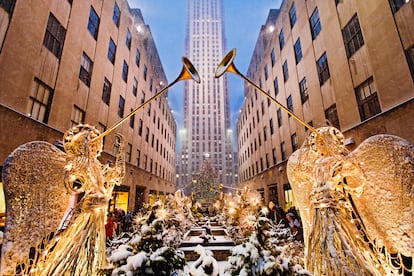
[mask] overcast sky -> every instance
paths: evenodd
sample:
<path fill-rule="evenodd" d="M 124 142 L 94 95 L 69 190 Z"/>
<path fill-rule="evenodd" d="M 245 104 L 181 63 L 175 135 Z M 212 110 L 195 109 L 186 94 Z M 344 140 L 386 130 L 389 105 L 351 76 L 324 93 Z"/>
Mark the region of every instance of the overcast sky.
<path fill-rule="evenodd" d="M 149 25 L 156 44 L 159 55 L 169 82 L 173 81 L 177 77 L 181 71 L 182 66 L 181 57 L 184 55 L 186 30 L 186 12 L 187 0 L 128 0 L 129 4 L 131 8 L 140 8 L 146 24 Z M 244 74 L 247 70 L 261 26 L 265 23 L 269 10 L 279 8 L 282 0 L 224 0 L 225 37 L 227 38 L 226 48 L 226 52 L 233 48 L 237 48 L 237 55 L 235 59 L 235 66 Z M 234 130 L 234 123 L 243 102 L 243 83 L 241 78 L 232 74 L 228 74 L 229 79 L 230 103 L 232 126 Z M 182 81 L 169 90 L 169 102 L 179 127 L 181 126 L 182 120 L 183 88 Z"/>

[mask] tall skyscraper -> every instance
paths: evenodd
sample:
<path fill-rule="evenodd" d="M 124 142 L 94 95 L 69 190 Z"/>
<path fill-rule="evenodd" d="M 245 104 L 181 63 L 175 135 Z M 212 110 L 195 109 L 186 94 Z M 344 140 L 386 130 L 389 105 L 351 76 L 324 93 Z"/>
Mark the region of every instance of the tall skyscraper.
<path fill-rule="evenodd" d="M 192 183 L 204 162 L 209 161 L 216 173 L 218 183 L 226 186 L 235 184 L 235 174 L 232 163 L 238 159 L 234 157 L 232 145 L 232 133 L 229 115 L 228 83 L 225 76 L 219 79 L 214 78 L 215 69 L 225 54 L 225 42 L 222 0 L 187 0 L 187 22 L 186 55 L 193 63 L 201 76 L 201 83 L 186 82 L 184 88 L 184 110 L 183 129 L 179 132 L 181 144 L 181 152 L 178 157 L 177 170 L 177 187 L 187 192 L 191 190 Z"/>

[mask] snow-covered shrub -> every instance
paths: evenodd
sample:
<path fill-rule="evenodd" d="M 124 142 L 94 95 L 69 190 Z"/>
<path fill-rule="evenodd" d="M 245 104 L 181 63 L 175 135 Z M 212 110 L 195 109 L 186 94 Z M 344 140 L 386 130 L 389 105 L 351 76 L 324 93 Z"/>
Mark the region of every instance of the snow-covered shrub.
<path fill-rule="evenodd" d="M 184 252 L 175 249 L 177 248 L 165 238 L 173 233 L 177 233 L 180 231 L 174 232 L 175 224 L 171 223 L 166 226 L 166 222 L 169 218 L 164 219 L 163 212 L 159 212 L 161 204 L 157 203 L 152 207 L 150 212 L 142 216 L 138 216 L 135 221 L 137 231 L 129 235 L 124 235 L 111 241 L 107 249 L 108 260 L 114 268 L 111 273 L 113 275 L 171 275 L 174 271 L 178 271 L 182 270 L 185 264 Z M 109 274 L 110 270 L 106 272 Z"/>
<path fill-rule="evenodd" d="M 303 269 L 303 244 L 295 240 L 290 232 L 290 228 L 285 228 L 280 225 L 276 225 L 270 220 L 265 217 L 259 217 L 255 224 L 255 230 L 250 236 L 248 240 L 232 249 L 232 255 L 228 258 L 229 266 L 225 272 L 225 276 L 236 275 L 311 275 L 309 272 Z"/>

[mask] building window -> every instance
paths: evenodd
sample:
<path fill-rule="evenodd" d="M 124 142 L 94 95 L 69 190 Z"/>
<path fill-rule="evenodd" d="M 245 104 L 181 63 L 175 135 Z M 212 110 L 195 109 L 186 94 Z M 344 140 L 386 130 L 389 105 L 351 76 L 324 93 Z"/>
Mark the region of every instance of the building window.
<path fill-rule="evenodd" d="M 309 97 L 308 92 L 306 80 L 306 77 L 305 77 L 300 81 L 299 85 L 301 98 L 301 102 L 302 104 L 306 102 L 307 101 Z"/>
<path fill-rule="evenodd" d="M 270 135 L 273 135 L 274 133 L 273 119 L 272 117 L 269 121 Z"/>
<path fill-rule="evenodd" d="M 136 78 L 134 76 L 133 82 L 132 93 L 135 97 L 137 94 L 137 90 L 138 82 Z"/>
<path fill-rule="evenodd" d="M 15 6 L 16 0 L 1 0 L 0 3 L 0 7 L 3 7 L 7 13 L 8 12 L 10 15 L 13 11 Z"/>
<path fill-rule="evenodd" d="M 259 147 L 262 145 L 261 136 L 260 132 L 258 135 L 258 141 Z"/>
<path fill-rule="evenodd" d="M 111 93 L 111 84 L 107 78 L 105 76 L 104 80 L 102 96 L 102 99 L 105 104 L 109 105 L 110 101 Z"/>
<path fill-rule="evenodd" d="M 147 168 L 147 156 L 148 155 L 144 154 L 143 162 L 144 166 L 143 167 L 145 171 Z"/>
<path fill-rule="evenodd" d="M 122 79 L 126 82 L 127 82 L 128 74 L 128 69 L 129 69 L 128 65 L 124 59 L 123 66 L 122 75 Z"/>
<path fill-rule="evenodd" d="M 263 129 L 263 133 L 264 141 L 267 141 L 267 129 L 265 126 Z"/>
<path fill-rule="evenodd" d="M 141 136 L 142 136 L 143 122 L 143 120 L 141 119 L 139 119 L 138 131 L 138 135 Z"/>
<path fill-rule="evenodd" d="M 136 165 L 139 169 L 140 166 L 140 159 L 141 151 L 139 150 L 137 150 Z"/>
<path fill-rule="evenodd" d="M 62 53 L 65 37 L 66 31 L 53 14 L 50 13 L 44 38 L 43 45 L 48 49 L 59 59 L 60 59 Z"/>
<path fill-rule="evenodd" d="M 330 122 L 332 126 L 337 127 L 335 128 L 340 129 L 340 127 L 338 115 L 337 111 L 336 104 L 331 105 L 329 108 L 325 110 L 325 118 Z"/>
<path fill-rule="evenodd" d="M 289 210 L 291 207 L 295 206 L 293 205 L 294 201 L 294 195 L 291 187 L 289 183 L 283 185 L 284 192 L 285 204 L 284 209 Z"/>
<path fill-rule="evenodd" d="M 291 135 L 291 141 L 292 147 L 292 151 L 296 151 L 298 148 L 298 139 L 296 133 L 295 133 Z"/>
<path fill-rule="evenodd" d="M 294 45 L 294 49 L 295 55 L 296 64 L 297 64 L 301 61 L 302 57 L 302 53 L 300 40 L 298 37 L 298 39 Z"/>
<path fill-rule="evenodd" d="M 80 124 L 84 122 L 85 115 L 85 111 L 75 105 L 72 112 L 71 121 L 72 127 L 76 125 Z"/>
<path fill-rule="evenodd" d="M 264 68 L 265 81 L 266 80 L 268 79 L 268 70 L 267 63 Z"/>
<path fill-rule="evenodd" d="M 146 92 L 142 91 L 141 102 L 142 105 L 145 101 L 145 93 Z"/>
<path fill-rule="evenodd" d="M 321 30 L 321 25 L 318 10 L 316 7 L 310 18 L 310 23 L 312 38 L 314 39 L 317 37 Z"/>
<path fill-rule="evenodd" d="M 131 160 L 132 146 L 132 145 L 133 144 L 128 143 L 126 148 L 125 157 L 126 162 L 129 162 L 130 164 Z"/>
<path fill-rule="evenodd" d="M 293 27 L 295 24 L 297 19 L 296 16 L 296 11 L 295 4 L 293 3 L 289 11 L 290 26 Z"/>
<path fill-rule="evenodd" d="M 131 33 L 129 29 L 127 29 L 126 38 L 126 45 L 129 50 L 130 50 L 131 46 L 132 36 L 131 38 Z"/>
<path fill-rule="evenodd" d="M 270 166 L 269 158 L 269 154 L 267 153 L 266 152 L 265 158 L 266 164 L 266 168 L 269 168 Z"/>
<path fill-rule="evenodd" d="M 318 59 L 317 64 L 317 68 L 319 77 L 320 85 L 322 85 L 330 78 L 330 74 L 328 65 L 326 52 L 324 52 L 322 56 Z"/>
<path fill-rule="evenodd" d="M 275 98 L 279 92 L 278 80 L 277 76 L 274 80 L 274 81 L 273 85 L 274 84 Z"/>
<path fill-rule="evenodd" d="M 100 20 L 95 10 L 91 6 L 90 12 L 88 24 L 88 27 L 87 27 L 90 33 L 95 39 L 96 41 L 97 37 L 99 28 L 99 22 Z"/>
<path fill-rule="evenodd" d="M 282 113 L 280 107 L 277 111 L 277 115 L 278 127 L 281 127 L 282 125 Z"/>
<path fill-rule="evenodd" d="M 287 106 L 288 110 L 292 112 L 292 113 L 294 112 L 293 108 L 293 104 L 292 97 L 290 94 L 287 99 Z M 290 117 L 290 114 L 289 115 Z"/>
<path fill-rule="evenodd" d="M 276 62 L 276 58 L 274 49 L 272 49 L 271 54 L 271 62 L 272 68 L 274 66 Z"/>
<path fill-rule="evenodd" d="M 355 14 L 348 24 L 345 27 L 342 32 L 346 50 L 348 58 L 352 56 L 358 49 L 364 45 L 364 41 L 361 30 L 358 18 L 356 14 Z"/>
<path fill-rule="evenodd" d="M 113 38 L 110 38 L 108 50 L 108 55 L 107 55 L 109 60 L 110 60 L 113 65 L 115 61 L 116 47 L 116 46 L 113 40 L 111 39 Z"/>
<path fill-rule="evenodd" d="M 92 71 L 93 67 L 93 63 L 91 59 L 84 53 L 83 52 L 81 66 L 80 68 L 79 79 L 83 82 L 89 87 L 90 85 Z"/>
<path fill-rule="evenodd" d="M 389 0 L 392 10 L 394 13 L 398 11 L 403 5 L 409 2 L 410 1 L 404 0 Z"/>
<path fill-rule="evenodd" d="M 379 102 L 376 88 L 372 77 L 371 77 L 356 88 L 355 91 L 359 109 L 360 116 L 362 121 L 363 121 L 381 112 L 381 110 Z"/>
<path fill-rule="evenodd" d="M 144 65 L 143 76 L 144 80 L 148 79 L 147 78 L 147 67 L 148 66 Z"/>
<path fill-rule="evenodd" d="M 98 125 L 96 127 L 97 129 L 101 134 L 105 132 L 106 130 L 106 126 L 104 124 L 100 123 L 98 123 Z M 103 137 L 102 144 L 105 145 L 106 137 Z"/>
<path fill-rule="evenodd" d="M 313 121 L 309 121 L 307 124 L 312 127 L 313 127 Z M 303 127 L 305 128 L 305 132 L 308 131 L 308 127 L 307 126 Z"/>
<path fill-rule="evenodd" d="M 145 141 L 148 142 L 149 140 L 149 129 L 147 126 L 146 128 Z"/>
<path fill-rule="evenodd" d="M 135 114 L 131 115 L 129 122 L 130 127 L 133 128 L 134 128 L 135 116 Z M 131 109 L 131 113 L 135 110 Z"/>
<path fill-rule="evenodd" d="M 278 164 L 277 163 L 276 153 L 276 149 L 274 147 L 272 150 L 273 164 L 274 165 Z"/>
<path fill-rule="evenodd" d="M 411 75 L 414 82 L 414 45 L 412 45 L 412 46 L 405 50 L 405 51 L 407 62 L 408 63 L 411 74 Z"/>
<path fill-rule="evenodd" d="M 115 156 L 120 153 L 121 138 L 118 136 L 116 136 L 115 139 L 113 146 L 113 155 Z"/>
<path fill-rule="evenodd" d="M 29 96 L 28 116 L 34 119 L 42 122 L 47 124 L 53 96 L 53 90 L 45 84 L 39 80 L 35 78 L 35 85 Z"/>
<path fill-rule="evenodd" d="M 120 11 L 119 7 L 115 1 L 113 15 L 113 21 L 117 27 L 119 27 L 120 19 Z"/>
<path fill-rule="evenodd" d="M 150 92 L 152 92 L 153 86 L 153 79 L 152 78 L 150 79 L 149 88 Z"/>
<path fill-rule="evenodd" d="M 117 113 L 119 117 L 123 118 L 124 114 L 125 103 L 125 99 L 121 96 L 119 96 L 118 112 Z"/>
<path fill-rule="evenodd" d="M 284 82 L 286 82 L 288 80 L 289 76 L 287 61 L 288 60 L 286 60 L 283 65 L 283 70 Z"/>
<path fill-rule="evenodd" d="M 286 149 L 285 142 L 283 142 L 280 144 L 281 152 L 281 156 L 282 160 L 286 160 Z"/>
<path fill-rule="evenodd" d="M 284 38 L 284 34 L 282 29 L 279 35 L 279 45 L 281 50 L 282 50 L 285 44 Z"/>
<path fill-rule="evenodd" d="M 135 60 L 136 65 L 139 66 L 140 60 L 140 53 L 138 49 L 136 49 L 136 53 Z"/>

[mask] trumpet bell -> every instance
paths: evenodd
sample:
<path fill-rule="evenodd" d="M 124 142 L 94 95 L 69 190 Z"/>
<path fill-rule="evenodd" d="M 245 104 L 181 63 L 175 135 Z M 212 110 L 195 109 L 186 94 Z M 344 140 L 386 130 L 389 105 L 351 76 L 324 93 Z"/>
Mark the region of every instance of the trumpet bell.
<path fill-rule="evenodd" d="M 184 57 L 182 57 L 183 65 L 183 69 L 179 78 L 181 80 L 187 79 L 191 79 L 198 83 L 200 83 L 201 80 L 199 75 L 197 71 L 193 65 L 188 58 Z"/>
<path fill-rule="evenodd" d="M 233 62 L 236 55 L 236 49 L 233 48 L 231 51 L 229 51 L 221 61 L 217 67 L 215 74 L 215 78 L 217 78 L 221 77 L 224 73 L 228 71 L 234 73 L 238 73 L 237 69 L 234 67 Z"/>

